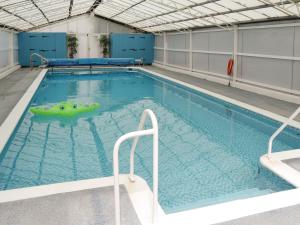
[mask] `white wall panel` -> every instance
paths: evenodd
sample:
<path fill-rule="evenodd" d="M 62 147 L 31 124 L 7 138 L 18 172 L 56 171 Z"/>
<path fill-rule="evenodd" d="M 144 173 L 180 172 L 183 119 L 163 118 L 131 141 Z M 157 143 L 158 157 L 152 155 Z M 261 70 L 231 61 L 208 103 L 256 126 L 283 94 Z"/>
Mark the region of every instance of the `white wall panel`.
<path fill-rule="evenodd" d="M 164 47 L 164 39 L 163 35 L 155 35 L 155 47 L 162 48 Z"/>
<path fill-rule="evenodd" d="M 187 33 L 181 33 L 183 34 L 179 34 L 173 35 L 175 34 L 169 35 L 167 35 L 167 48 L 170 49 L 189 49 L 189 34 Z"/>
<path fill-rule="evenodd" d="M 284 28 L 275 28 L 261 29 L 241 30 L 239 33 L 239 40 L 240 38 L 239 45 L 239 52 L 247 53 L 260 54 L 270 55 L 287 56 L 292 56 L 293 54 L 294 27 L 286 27 Z"/>
<path fill-rule="evenodd" d="M 294 46 L 294 56 L 299 57 L 300 57 L 300 27 L 295 27 L 295 31 Z"/>
<path fill-rule="evenodd" d="M 290 89 L 292 80 L 292 61 L 285 60 L 271 59 L 264 58 L 248 57 L 243 57 L 242 62 L 242 79 L 269 85 L 277 86 L 278 87 Z"/>
<path fill-rule="evenodd" d="M 163 62 L 164 60 L 164 51 L 159 49 L 156 49 L 154 52 L 154 57 L 155 61 Z"/>
<path fill-rule="evenodd" d="M 13 34 L 13 47 L 12 45 L 13 49 L 13 63 L 14 65 L 18 64 L 18 36 L 17 34 Z"/>
<path fill-rule="evenodd" d="M 192 49 L 195 50 L 201 50 L 208 51 L 209 49 L 209 33 L 205 33 L 207 32 L 203 33 L 192 33 Z"/>
<path fill-rule="evenodd" d="M 184 67 L 188 67 L 189 65 L 189 57 L 188 53 L 184 52 L 180 52 L 168 51 L 167 54 L 167 64 L 169 64 Z"/>
<path fill-rule="evenodd" d="M 85 58 L 89 57 L 89 53 L 88 44 L 89 46 L 88 40 L 88 36 L 84 34 L 79 34 L 77 35 L 78 41 L 78 45 L 76 57 L 81 58 Z M 99 46 L 99 50 L 100 52 L 100 48 Z"/>
<path fill-rule="evenodd" d="M 193 70 L 208 71 L 209 71 L 209 54 L 203 53 L 193 53 Z"/>
<path fill-rule="evenodd" d="M 292 86 L 293 90 L 295 90 L 300 91 L 300 61 L 296 61 L 298 62 L 294 62 L 293 69 L 293 77 Z"/>
<path fill-rule="evenodd" d="M 290 92 L 296 94 L 300 93 L 300 25 L 288 23 L 287 24 L 269 23 L 270 24 L 241 26 L 237 28 L 237 37 L 238 42 L 236 51 L 238 55 L 235 64 L 237 67 L 237 74 L 233 78 L 237 83 L 241 81 L 249 85 L 254 85 L 263 86 L 280 91 Z M 229 59 L 233 57 L 235 36 L 235 31 L 211 30 L 200 30 L 191 32 L 192 47 L 190 51 L 189 44 L 190 37 L 188 32 L 182 33 L 167 33 L 167 49 L 178 49 L 178 51 L 167 51 L 167 64 L 175 65 L 189 71 L 207 73 L 208 76 L 215 75 L 220 75 L 227 79 L 227 64 Z M 163 53 L 162 49 L 156 56 L 157 60 L 160 54 L 162 61 Z M 190 68 L 189 61 L 190 53 L 192 56 L 192 68 Z M 159 45 L 164 46 L 161 42 Z"/>
<path fill-rule="evenodd" d="M 226 75 L 227 71 L 227 66 L 228 60 L 232 57 L 229 55 L 224 55 L 210 54 L 209 57 L 209 72 L 221 74 L 225 76 L 228 76 Z"/>
<path fill-rule="evenodd" d="M 0 69 L 1 69 L 9 65 L 9 37 L 10 33 L 5 31 L 0 31 Z"/>
<path fill-rule="evenodd" d="M 212 51 L 228 52 L 232 52 L 234 43 L 233 38 L 234 34 L 233 31 L 219 31 L 217 32 L 210 32 L 209 35 L 209 50 Z"/>

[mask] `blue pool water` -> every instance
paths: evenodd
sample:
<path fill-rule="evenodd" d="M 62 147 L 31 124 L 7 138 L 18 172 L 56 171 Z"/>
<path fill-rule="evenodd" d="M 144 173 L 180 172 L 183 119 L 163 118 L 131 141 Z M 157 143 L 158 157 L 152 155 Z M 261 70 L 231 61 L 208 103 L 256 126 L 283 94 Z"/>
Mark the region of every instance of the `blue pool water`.
<path fill-rule="evenodd" d="M 39 118 L 26 111 L 15 132 L 1 154 L 0 163 L 0 189 L 4 190 L 53 183 L 109 176 L 112 176 L 112 152 L 115 141 L 122 135 L 136 129 L 142 111 L 147 108 L 152 109 L 158 117 L 159 129 L 159 201 L 165 211 L 169 213 L 235 199 L 245 198 L 294 188 L 259 165 L 259 157 L 266 153 L 268 138 L 280 124 L 267 118 L 217 99 L 141 72 L 125 71 L 101 71 L 90 74 L 84 71 L 71 74 L 63 71 L 49 72 L 41 84 L 30 105 L 50 105 L 69 100 L 80 103 L 100 102 L 101 107 L 98 111 L 73 119 Z M 144 137 L 139 142 L 136 153 L 136 172 L 152 186 L 152 137 Z M 300 131 L 290 127 L 275 141 L 274 148 L 278 151 L 300 147 Z M 129 173 L 129 151 L 131 142 L 127 141 L 120 148 L 121 173 Z"/>

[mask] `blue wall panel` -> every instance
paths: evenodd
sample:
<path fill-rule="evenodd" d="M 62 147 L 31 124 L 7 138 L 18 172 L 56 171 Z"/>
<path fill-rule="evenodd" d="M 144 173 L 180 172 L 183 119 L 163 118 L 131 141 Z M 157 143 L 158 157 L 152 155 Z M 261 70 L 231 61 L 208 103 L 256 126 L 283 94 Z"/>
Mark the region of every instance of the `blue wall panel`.
<path fill-rule="evenodd" d="M 138 59 L 143 58 L 145 64 L 151 64 L 153 63 L 154 55 L 154 35 L 152 34 L 134 33 L 113 33 L 110 35 L 111 43 L 111 47 L 110 51 L 112 59 L 113 58 L 133 58 Z"/>
<path fill-rule="evenodd" d="M 19 34 L 18 38 L 19 50 L 19 62 L 21 66 L 30 66 L 30 55 L 33 53 L 37 53 L 47 58 L 67 58 L 67 40 L 66 33 L 49 33 L 43 32 L 45 33 L 39 32 L 23 32 Z M 40 63 L 40 59 L 37 57 L 33 57 L 33 65 L 37 67 Z"/>

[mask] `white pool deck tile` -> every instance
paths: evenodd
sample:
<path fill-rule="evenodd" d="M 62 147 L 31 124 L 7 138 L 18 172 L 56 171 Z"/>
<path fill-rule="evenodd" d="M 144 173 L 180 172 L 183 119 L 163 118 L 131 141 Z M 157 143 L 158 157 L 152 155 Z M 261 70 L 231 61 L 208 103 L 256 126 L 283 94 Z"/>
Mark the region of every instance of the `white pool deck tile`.
<path fill-rule="evenodd" d="M 215 225 L 299 225 L 300 217 L 299 210 L 300 212 L 300 204 L 297 205 L 278 209 L 266 212 L 253 215 L 225 222 L 220 223 Z"/>
<path fill-rule="evenodd" d="M 113 186 L 109 186 L 107 187 L 97 188 L 85 190 L 70 192 L 56 194 L 22 200 L 0 203 L 0 212 L 1 224 L 7 224 L 22 225 L 26 224 L 35 225 L 45 224 L 58 225 L 80 225 L 88 225 L 93 224 L 110 225 L 114 224 L 115 219 L 113 214 L 114 208 L 114 197 Z M 120 185 L 120 189 L 121 217 L 122 225 L 141 225 L 131 202 L 127 191 L 124 185 Z"/>
<path fill-rule="evenodd" d="M 251 219 L 246 221 L 255 222 L 246 224 L 257 224 L 255 219 L 260 215 L 275 210 L 275 219 L 278 214 L 278 208 L 295 209 L 289 207 L 300 204 L 300 189 L 291 190 L 242 200 L 234 201 L 201 208 L 168 215 L 165 215 L 159 206 L 159 218 L 157 224 L 162 225 L 169 225 L 185 224 L 189 225 L 198 224 L 213 224 L 232 220 L 232 223 L 220 223 L 223 224 L 245 224 L 243 223 L 235 223 L 235 219 L 243 217 Z M 146 66 L 145 69 L 165 78 L 178 81 L 193 88 L 201 90 L 205 93 L 211 93 L 216 97 L 229 100 L 233 103 L 237 103 L 249 109 L 257 110 L 264 115 L 270 115 L 271 118 L 282 121 L 291 114 L 297 107 L 297 105 L 257 94 L 230 87 L 182 74 L 169 71 L 153 66 Z M 0 81 L 0 122 L 2 130 L 5 123 L 13 114 L 19 104 L 19 100 L 24 97 L 24 93 L 33 95 L 29 87 L 36 86 L 35 82 L 39 83 L 42 76 L 39 69 L 31 71 L 28 69 L 20 69 Z M 0 191 L 0 203 L 8 202 L 30 198 L 40 197 L 59 193 L 76 191 L 112 185 L 112 178 L 102 178 L 91 181 L 79 181 L 78 186 L 71 182 L 30 188 L 19 190 Z M 152 194 L 150 189 L 142 179 L 135 184 L 128 184 L 128 180 L 124 175 L 121 179 L 125 185 L 134 208 L 142 225 L 151 223 L 151 204 Z M 295 171 L 297 171 L 300 161 L 295 156 L 293 159 L 286 157 L 281 163 L 287 165 Z M 294 220 L 286 220 L 286 225 L 300 224 L 300 220 L 296 216 Z M 267 217 L 261 216 L 259 220 L 260 225 L 270 225 L 273 223 L 268 223 Z M 99 186 L 98 182 L 106 184 Z M 31 96 L 25 96 L 27 100 Z M 295 120 L 300 121 L 299 116 Z M 295 124 L 300 125 L 297 121 Z"/>

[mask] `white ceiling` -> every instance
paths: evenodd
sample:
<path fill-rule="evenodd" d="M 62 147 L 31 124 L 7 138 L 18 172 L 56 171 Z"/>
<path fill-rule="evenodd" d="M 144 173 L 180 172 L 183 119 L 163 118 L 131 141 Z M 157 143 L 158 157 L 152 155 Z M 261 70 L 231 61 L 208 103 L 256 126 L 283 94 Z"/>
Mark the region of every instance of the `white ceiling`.
<path fill-rule="evenodd" d="M 0 24 L 11 28 L 15 28 L 19 30 L 26 30 L 53 22 L 69 18 L 78 15 L 91 12 L 106 18 L 124 23 L 143 30 L 151 32 L 157 32 L 169 30 L 177 30 L 188 29 L 194 27 L 217 26 L 230 26 L 234 24 L 245 22 L 252 22 L 273 19 L 293 18 L 300 17 L 300 0 L 101 0 L 4 0 L 0 0 Z"/>

